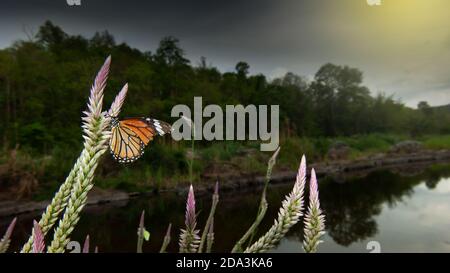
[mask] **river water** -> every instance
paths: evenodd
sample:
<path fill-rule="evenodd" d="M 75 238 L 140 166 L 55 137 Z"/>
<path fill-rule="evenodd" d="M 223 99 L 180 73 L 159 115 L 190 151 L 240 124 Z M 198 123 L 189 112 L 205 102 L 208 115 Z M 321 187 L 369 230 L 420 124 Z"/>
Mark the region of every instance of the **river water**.
<path fill-rule="evenodd" d="M 326 233 L 318 252 L 370 252 L 374 250 L 384 252 L 450 252 L 450 164 L 422 167 L 414 167 L 405 169 L 376 171 L 362 178 L 319 178 L 319 184 L 321 204 L 326 216 Z M 172 223 L 172 239 L 168 251 L 178 251 L 178 230 L 183 226 L 185 205 L 185 197 L 172 193 L 165 193 L 158 196 L 144 197 L 99 206 L 89 207 L 83 212 L 81 219 L 72 237 L 73 240 L 83 241 L 86 234 L 90 235 L 91 246 L 97 245 L 100 252 L 136 252 L 136 231 L 141 210 L 146 209 L 146 227 L 151 233 L 150 241 L 144 243 L 144 252 L 157 252 L 160 248 L 167 224 Z M 227 252 L 253 222 L 259 203 L 261 188 L 235 191 L 221 194 L 215 217 L 215 240 L 213 252 Z M 268 230 L 276 216 L 282 200 L 292 187 L 292 182 L 287 184 L 271 186 L 268 193 L 269 208 L 259 230 L 259 235 Z M 302 252 L 303 225 L 297 224 L 272 252 Z M 33 217 L 37 218 L 39 214 L 19 216 L 18 224 L 13 236 L 12 251 L 17 251 L 28 235 Z M 209 212 L 211 196 L 197 197 L 197 209 L 199 213 L 198 225 L 202 227 Z M 9 217 L 0 221 L 0 233 L 4 233 Z"/>

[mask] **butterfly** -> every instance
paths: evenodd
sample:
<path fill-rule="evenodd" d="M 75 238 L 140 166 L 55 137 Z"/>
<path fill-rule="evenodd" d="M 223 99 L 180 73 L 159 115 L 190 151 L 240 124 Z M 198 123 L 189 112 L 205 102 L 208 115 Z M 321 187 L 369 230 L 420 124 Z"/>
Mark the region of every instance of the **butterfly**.
<path fill-rule="evenodd" d="M 141 117 L 135 118 L 127 118 L 120 120 L 116 117 L 111 117 L 111 126 L 110 151 L 115 160 L 121 163 L 130 163 L 135 161 L 143 155 L 146 145 L 157 135 L 163 136 L 164 135 L 171 132 L 171 127 L 168 123 L 154 119 Z"/>

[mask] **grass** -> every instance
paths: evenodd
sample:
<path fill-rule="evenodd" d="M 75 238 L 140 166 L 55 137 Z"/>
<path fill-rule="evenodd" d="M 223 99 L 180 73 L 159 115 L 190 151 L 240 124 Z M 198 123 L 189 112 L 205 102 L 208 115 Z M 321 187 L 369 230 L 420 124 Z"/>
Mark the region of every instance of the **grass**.
<path fill-rule="evenodd" d="M 102 188 L 119 189 L 129 191 L 155 191 L 189 184 L 189 173 L 187 159 L 189 155 L 190 143 L 172 143 L 168 141 L 162 142 L 158 141 L 148 147 L 142 159 L 130 165 L 126 166 L 115 163 L 108 155 L 104 158 L 95 181 L 95 185 Z M 196 151 L 193 169 L 194 176 L 193 181 L 196 185 L 208 182 L 217 176 L 234 177 L 245 175 L 264 175 L 270 153 L 259 152 L 259 142 L 217 142 L 213 144 L 208 143 L 196 144 Z M 329 138 L 293 137 L 281 140 L 280 144 L 284 152 L 280 153 L 275 171 L 286 170 L 294 170 L 298 168 L 298 157 L 303 154 L 307 154 L 310 162 L 326 161 L 328 151 L 332 145 L 338 142 L 344 143 L 350 147 L 349 159 L 356 159 L 379 153 L 387 152 L 391 146 L 401 141 L 412 139 L 404 135 L 382 134 L 371 134 L 346 137 Z M 29 179 L 31 173 L 38 182 L 38 189 L 33 191 L 32 198 L 39 200 L 48 199 L 60 184 L 79 152 L 76 148 L 67 147 L 63 149 L 57 147 L 49 154 L 44 156 L 35 154 L 31 151 L 19 149 L 16 154 L 16 160 L 15 168 L 19 174 L 26 174 Z M 428 149 L 450 149 L 450 135 L 430 135 L 417 138 Z M 5 181 L 13 181 L 5 177 L 7 168 L 11 161 L 12 152 L 8 151 L 0 155 L 0 170 L 4 170 L 2 175 Z M 11 183 L 2 183 L 0 187 L 11 185 Z M 203 174 L 210 174 L 206 179 Z"/>
<path fill-rule="evenodd" d="M 450 135 L 441 135 L 437 136 L 428 136 L 421 138 L 424 146 L 425 147 L 429 149 L 439 150 L 440 149 L 450 149 Z"/>
<path fill-rule="evenodd" d="M 201 148 L 199 148 L 199 153 L 202 159 L 206 161 L 228 161 L 230 160 L 244 150 L 246 147 L 245 145 L 239 142 L 218 142 L 218 143 Z"/>
<path fill-rule="evenodd" d="M 408 138 L 407 136 L 387 134 L 370 134 L 366 135 L 358 135 L 347 137 L 325 138 L 326 137 L 312 138 L 308 137 L 298 138 L 291 138 L 283 140 L 280 145 L 282 146 L 284 150 L 288 150 L 290 153 L 282 153 L 279 160 L 281 165 L 287 166 L 290 168 L 295 168 L 296 159 L 299 154 L 307 154 L 310 160 L 314 162 L 327 160 L 327 153 L 332 146 L 337 143 L 342 143 L 348 146 L 350 149 L 349 159 L 355 159 L 378 153 L 382 153 L 386 152 L 395 144 Z"/>
<path fill-rule="evenodd" d="M 397 143 L 408 139 L 408 137 L 403 135 L 383 134 L 369 134 L 367 135 L 357 135 L 349 137 L 340 137 L 336 140 L 344 143 L 351 148 L 349 159 L 353 160 L 364 157 L 379 153 L 384 153 L 388 151 L 391 147 Z"/>
<path fill-rule="evenodd" d="M 324 155 L 330 144 L 329 141 L 324 138 L 320 139 L 315 139 L 303 137 L 303 138 L 296 137 L 282 140 L 280 144 L 284 152 L 280 153 L 277 166 L 276 166 L 275 170 L 282 168 L 284 166 L 290 169 L 294 169 L 298 168 L 298 157 L 304 154 L 308 155 L 308 161 L 317 161 L 322 159 Z"/>
<path fill-rule="evenodd" d="M 337 138 L 344 142 L 353 149 L 357 151 L 368 153 L 375 152 L 386 152 L 393 145 L 408 138 L 404 136 L 395 135 L 375 134 L 371 134 L 367 135 L 357 136 L 342 138 Z"/>

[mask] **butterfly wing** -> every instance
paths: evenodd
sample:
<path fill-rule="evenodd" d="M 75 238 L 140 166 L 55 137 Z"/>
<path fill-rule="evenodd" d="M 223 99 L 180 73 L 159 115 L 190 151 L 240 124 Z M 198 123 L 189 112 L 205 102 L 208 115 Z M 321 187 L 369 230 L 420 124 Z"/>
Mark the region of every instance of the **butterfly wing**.
<path fill-rule="evenodd" d="M 114 158 L 121 163 L 131 163 L 143 155 L 145 146 L 153 139 L 155 135 L 163 135 L 171 132 L 171 126 L 167 123 L 155 119 L 147 118 L 128 118 L 118 122 L 117 126 L 112 128 L 112 136 L 110 142 L 110 148 Z"/>
<path fill-rule="evenodd" d="M 145 145 L 137 134 L 132 130 L 125 126 L 118 125 L 112 129 L 112 134 L 110 142 L 110 149 L 113 156 L 118 162 L 123 163 L 129 163 L 133 162 L 143 155 Z"/>
<path fill-rule="evenodd" d="M 145 122 L 141 119 L 133 119 L 129 118 L 131 119 L 126 119 L 119 122 L 119 126 L 122 127 L 127 128 L 135 133 L 146 146 L 153 138 L 156 133 L 156 130 L 150 126 Z"/>
<path fill-rule="evenodd" d="M 163 135 L 171 133 L 171 128 L 170 124 L 167 123 L 156 119 L 149 118 L 145 118 L 145 122 L 151 127 L 155 129 L 158 133 L 159 135 L 163 136 Z"/>

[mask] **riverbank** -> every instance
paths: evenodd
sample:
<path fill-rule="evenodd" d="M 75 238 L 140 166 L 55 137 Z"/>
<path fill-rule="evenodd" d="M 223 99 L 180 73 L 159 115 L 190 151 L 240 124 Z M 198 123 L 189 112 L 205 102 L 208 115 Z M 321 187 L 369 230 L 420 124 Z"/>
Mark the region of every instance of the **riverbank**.
<path fill-rule="evenodd" d="M 416 173 L 421 170 L 430 165 L 438 163 L 450 163 L 450 150 L 422 150 L 419 152 L 404 154 L 375 154 L 364 158 L 353 160 L 339 160 L 322 162 L 311 164 L 308 166 L 315 169 L 319 177 L 329 176 L 338 183 L 344 181 L 350 177 L 362 177 L 373 171 L 383 169 L 390 169 L 399 171 L 408 174 Z M 144 195 L 149 196 L 158 194 L 169 191 L 174 191 L 181 195 L 186 194 L 187 189 L 184 185 L 180 185 L 158 191 L 136 192 L 128 192 L 116 190 L 102 189 L 95 187 L 88 196 L 88 206 L 127 200 L 134 197 Z M 5 193 L 0 198 L 0 217 L 2 217 L 42 210 L 49 204 L 50 200 L 42 201 L 27 201 L 12 199 L 11 201 Z M 239 189 L 244 189 L 259 188 L 264 182 L 265 177 L 260 175 L 255 176 L 251 175 L 239 178 L 220 179 L 220 191 L 231 191 Z M 272 173 L 271 184 L 284 183 L 293 183 L 296 176 L 296 171 L 279 171 Z M 212 190 L 215 180 L 211 179 L 208 181 L 203 181 L 201 184 L 195 185 L 196 195 L 200 195 L 209 194 Z"/>
<path fill-rule="evenodd" d="M 429 165 L 440 163 L 450 163 L 450 150 L 422 150 L 421 152 L 405 154 L 377 154 L 364 158 L 353 160 L 342 160 L 314 163 L 308 165 L 308 169 L 314 168 L 318 177 L 323 177 L 328 176 L 338 183 L 343 182 L 350 177 L 363 177 L 371 172 L 384 169 L 390 169 L 398 172 L 404 175 L 409 175 L 416 174 Z M 264 184 L 265 176 L 256 176 L 231 180 L 221 184 L 221 190 L 224 191 L 260 185 Z M 294 182 L 298 171 L 280 171 L 272 173 L 271 180 L 271 184 Z M 199 194 L 211 192 L 213 188 L 213 181 L 207 186 L 196 187 L 196 190 Z M 186 193 L 188 189 L 176 189 L 180 193 Z"/>

